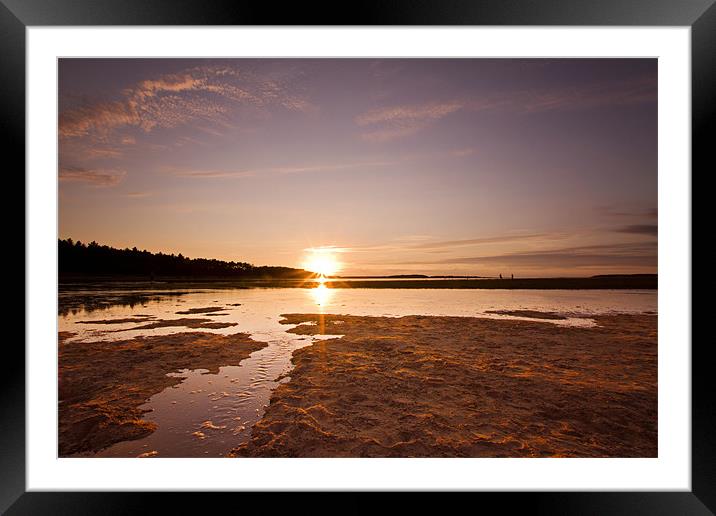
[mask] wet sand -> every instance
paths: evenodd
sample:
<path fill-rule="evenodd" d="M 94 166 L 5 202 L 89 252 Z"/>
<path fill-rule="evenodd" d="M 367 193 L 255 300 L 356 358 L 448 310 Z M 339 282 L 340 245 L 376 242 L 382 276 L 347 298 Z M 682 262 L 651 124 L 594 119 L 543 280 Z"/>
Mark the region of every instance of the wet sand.
<path fill-rule="evenodd" d="M 253 457 L 656 457 L 657 451 L 657 315 L 595 315 L 597 326 L 588 328 L 558 326 L 548 322 L 441 316 L 369 317 L 293 314 L 285 316 L 285 324 L 312 323 L 289 330 L 298 334 L 338 334 L 344 337 L 321 341 L 294 352 L 290 381 L 276 388 L 263 418 L 254 426 L 251 439 L 231 451 L 232 456 Z"/>
<path fill-rule="evenodd" d="M 251 340 L 247 334 L 222 335 L 204 332 L 192 332 L 143 337 L 119 341 L 87 342 L 68 342 L 72 332 L 59 332 L 59 456 L 65 456 L 98 451 L 120 441 L 140 438 L 154 431 L 154 425 L 142 419 L 144 413 L 138 407 L 153 395 L 181 382 L 181 378 L 165 376 L 182 369 L 206 369 L 216 374 L 220 366 L 237 365 L 251 353 L 265 347 L 265 343 Z"/>
<path fill-rule="evenodd" d="M 217 315 L 217 312 L 220 312 L 225 309 L 221 306 L 215 306 L 213 307 L 206 307 L 194 308 L 186 310 L 174 312 L 177 314 L 184 315 L 200 314 L 213 315 Z"/>
<path fill-rule="evenodd" d="M 208 328 L 215 329 L 225 328 L 234 326 L 238 323 L 224 322 L 215 322 L 211 319 L 207 318 L 181 318 L 179 319 L 159 319 L 140 326 L 133 327 L 132 330 L 152 329 L 174 327 L 184 327 L 192 329 Z"/>
<path fill-rule="evenodd" d="M 505 315 L 535 319 L 554 320 L 565 320 L 568 318 L 563 315 L 553 312 L 529 310 L 487 310 L 485 313 L 501 315 Z"/>
<path fill-rule="evenodd" d="M 200 329 L 204 328 L 217 329 L 232 327 L 237 325 L 237 323 L 229 322 L 216 322 L 209 318 L 204 317 L 198 318 L 158 319 L 153 316 L 145 315 L 125 318 L 79 321 L 76 324 L 116 325 L 125 325 L 129 323 L 144 323 L 143 325 L 132 327 L 132 330 L 152 329 L 176 327 L 183 327 L 193 329 Z M 217 316 L 230 315 L 226 313 L 185 312 L 176 312 L 177 314 L 188 313 L 202 313 L 206 315 Z M 115 331 L 120 332 L 126 331 L 126 327 Z"/>

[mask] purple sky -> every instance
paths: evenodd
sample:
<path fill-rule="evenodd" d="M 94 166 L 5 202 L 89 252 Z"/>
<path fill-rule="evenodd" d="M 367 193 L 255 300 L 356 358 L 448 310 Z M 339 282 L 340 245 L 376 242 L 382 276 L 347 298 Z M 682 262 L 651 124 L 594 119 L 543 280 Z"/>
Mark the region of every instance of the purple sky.
<path fill-rule="evenodd" d="M 59 121 L 60 237 L 126 247 L 275 265 L 302 266 L 309 248 L 333 246 L 345 274 L 382 274 L 405 273 L 540 276 L 657 272 L 657 63 L 656 59 L 63 59 L 59 63 Z"/>

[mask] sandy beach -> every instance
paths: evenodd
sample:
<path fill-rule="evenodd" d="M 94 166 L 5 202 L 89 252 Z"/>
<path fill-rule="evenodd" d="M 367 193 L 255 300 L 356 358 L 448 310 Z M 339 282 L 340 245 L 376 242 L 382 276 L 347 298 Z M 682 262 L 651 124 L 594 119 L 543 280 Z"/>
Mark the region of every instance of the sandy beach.
<path fill-rule="evenodd" d="M 233 449 L 232 456 L 245 457 L 656 457 L 657 449 L 657 315 L 604 315 L 595 317 L 595 328 L 566 327 L 539 321 L 435 316 L 373 317 L 303 314 L 284 315 L 286 324 L 304 323 L 289 331 L 299 334 L 338 334 L 344 337 L 317 342 L 294 352 L 290 381 L 278 386 L 262 419 L 254 426 L 251 440 Z"/>
<path fill-rule="evenodd" d="M 154 425 L 142 419 L 144 413 L 139 407 L 151 396 L 181 382 L 181 378 L 165 376 L 183 369 L 205 369 L 215 373 L 221 365 L 237 365 L 252 353 L 264 347 L 264 343 L 251 340 L 247 334 L 218 335 L 206 332 L 191 332 L 142 337 L 119 341 L 97 342 L 67 342 L 73 335 L 67 332 L 59 333 L 59 456 L 96 452 L 120 441 L 140 438 L 154 431 Z"/>

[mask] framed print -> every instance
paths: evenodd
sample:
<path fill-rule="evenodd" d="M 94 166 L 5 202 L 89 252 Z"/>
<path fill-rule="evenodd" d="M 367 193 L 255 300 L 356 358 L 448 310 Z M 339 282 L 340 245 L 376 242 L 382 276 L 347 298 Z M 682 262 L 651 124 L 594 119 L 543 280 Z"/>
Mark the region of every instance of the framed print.
<path fill-rule="evenodd" d="M 161 491 L 475 491 L 520 505 L 544 512 L 710 514 L 714 509 L 713 404 L 707 379 L 708 345 L 692 337 L 692 170 L 706 167 L 716 79 L 713 69 L 716 10 L 711 1 L 606 3 L 512 2 L 367 6 L 352 19 L 315 20 L 306 11 L 286 25 L 288 13 L 240 12 L 232 5 L 4 1 L 2 15 L 5 139 L 26 169 L 26 331 L 24 352 L 18 347 L 3 390 L 4 424 L 2 505 L 8 513 L 126 511 Z M 183 496 L 161 504 L 185 507 Z"/>

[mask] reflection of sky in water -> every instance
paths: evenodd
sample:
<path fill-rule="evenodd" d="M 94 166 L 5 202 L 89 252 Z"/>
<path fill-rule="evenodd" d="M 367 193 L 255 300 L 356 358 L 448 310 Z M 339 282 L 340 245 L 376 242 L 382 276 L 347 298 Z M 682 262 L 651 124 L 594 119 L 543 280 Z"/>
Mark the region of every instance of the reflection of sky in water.
<path fill-rule="evenodd" d="M 132 338 L 143 335 L 165 335 L 184 331 L 229 334 L 244 332 L 269 345 L 238 364 L 223 366 L 217 374 L 204 374 L 202 370 L 165 372 L 185 378 L 181 383 L 152 397 L 144 407 L 150 409 L 145 418 L 158 424 L 158 429 L 146 438 L 117 444 L 101 452 L 100 456 L 132 456 L 157 451 L 156 456 L 218 457 L 249 438 L 252 424 L 260 419 L 280 376 L 287 374 L 292 367 L 290 360 L 293 351 L 323 337 L 295 335 L 285 331 L 295 326 L 279 324 L 280 313 L 324 313 L 375 316 L 435 315 L 505 318 L 513 317 L 484 313 L 490 310 L 531 310 L 557 312 L 567 315 L 569 319 L 544 322 L 548 324 L 592 326 L 591 314 L 657 312 L 657 291 L 482 290 L 404 289 L 331 289 L 322 284 L 314 288 L 272 288 L 207 290 L 133 306 L 116 306 L 88 313 L 71 314 L 59 317 L 59 331 L 77 332 L 76 340 L 111 340 Z M 115 324 L 80 324 L 79 321 L 127 318 L 139 315 L 153 316 L 159 319 L 204 318 L 224 322 L 236 322 L 236 326 L 218 329 L 191 329 L 180 327 L 132 330 L 143 323 Z M 187 309 L 212 306 L 220 308 L 223 315 L 175 314 Z M 340 325 L 334 329 L 327 327 L 326 334 L 340 334 Z"/>

